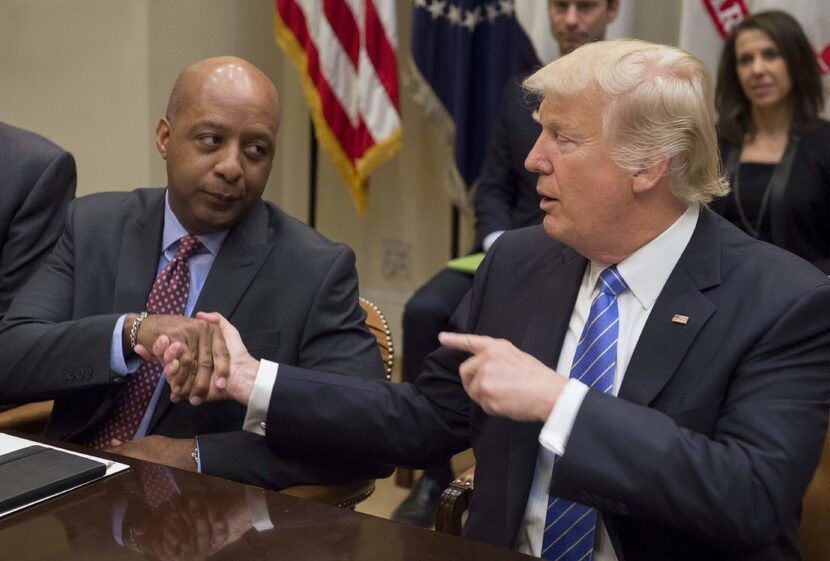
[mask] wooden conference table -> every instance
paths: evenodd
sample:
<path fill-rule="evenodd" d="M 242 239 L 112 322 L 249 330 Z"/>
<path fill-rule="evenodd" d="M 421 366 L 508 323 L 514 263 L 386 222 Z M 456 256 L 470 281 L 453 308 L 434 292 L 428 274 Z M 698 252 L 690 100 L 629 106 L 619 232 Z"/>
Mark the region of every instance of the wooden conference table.
<path fill-rule="evenodd" d="M 518 553 L 362 514 L 216 478 L 116 456 L 106 456 L 131 465 L 130 469 L 0 519 L 0 560 L 126 560 L 137 559 L 188 560 L 211 559 L 244 560 L 387 560 L 518 561 L 532 558 Z M 47 439 L 37 439 L 52 444 L 58 444 Z"/>

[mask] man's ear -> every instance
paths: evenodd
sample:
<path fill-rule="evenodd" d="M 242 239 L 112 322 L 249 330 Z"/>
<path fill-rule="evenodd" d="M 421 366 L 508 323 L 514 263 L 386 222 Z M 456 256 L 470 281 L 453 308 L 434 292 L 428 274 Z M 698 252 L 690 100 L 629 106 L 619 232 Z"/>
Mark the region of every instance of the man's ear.
<path fill-rule="evenodd" d="M 644 162 L 642 167 L 634 173 L 632 180 L 633 182 L 632 187 L 635 194 L 642 194 L 650 190 L 667 175 L 669 164 L 669 159 L 663 159 L 652 163 Z"/>
<path fill-rule="evenodd" d="M 168 145 L 170 138 L 171 130 L 171 126 L 169 122 L 166 118 L 161 118 L 157 126 L 155 140 L 157 149 L 163 159 L 167 160 L 168 149 Z"/>

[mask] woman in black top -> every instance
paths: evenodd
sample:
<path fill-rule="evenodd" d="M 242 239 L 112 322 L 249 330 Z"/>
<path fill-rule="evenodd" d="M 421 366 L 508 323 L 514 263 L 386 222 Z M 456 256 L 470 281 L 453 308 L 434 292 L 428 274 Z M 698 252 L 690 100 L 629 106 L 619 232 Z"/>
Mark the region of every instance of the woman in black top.
<path fill-rule="evenodd" d="M 730 195 L 713 203 L 711 207 L 754 237 L 774 243 L 803 257 L 830 274 L 830 123 L 818 118 L 824 103 L 819 67 L 811 46 L 799 24 L 789 15 L 779 10 L 757 13 L 734 27 L 720 59 L 716 97 L 719 119 L 721 157 L 732 188 Z"/>

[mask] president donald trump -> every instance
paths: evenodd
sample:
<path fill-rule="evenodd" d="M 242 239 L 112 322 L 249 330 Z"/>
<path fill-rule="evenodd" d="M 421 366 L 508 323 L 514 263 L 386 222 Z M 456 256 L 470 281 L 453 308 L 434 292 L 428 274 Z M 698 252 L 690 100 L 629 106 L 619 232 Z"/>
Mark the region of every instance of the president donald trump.
<path fill-rule="evenodd" d="M 488 253 L 472 289 L 453 316 L 453 333 L 441 334 L 442 347 L 430 356 L 417 383 L 390 385 L 304 370 L 250 358 L 231 325 L 217 316 L 232 358 L 229 370 L 195 386 L 211 398 L 268 399 L 265 438 L 274 450 L 323 449 L 340 456 L 404 465 L 433 465 L 472 445 L 477 461 L 476 481 L 465 536 L 550 559 L 726 559 L 779 560 L 799 558 L 798 531 L 802 495 L 815 468 L 826 430 L 830 376 L 830 281 L 814 267 L 786 251 L 752 239 L 707 209 L 705 204 L 728 191 L 719 173 L 711 82 L 700 60 L 673 47 L 628 40 L 589 44 L 539 70 L 524 83 L 527 90 L 542 97 L 537 117 L 543 129 L 525 164 L 538 175 L 544 225 L 504 233 Z M 183 345 L 162 337 L 153 348 L 171 375 L 193 367 L 177 359 Z"/>

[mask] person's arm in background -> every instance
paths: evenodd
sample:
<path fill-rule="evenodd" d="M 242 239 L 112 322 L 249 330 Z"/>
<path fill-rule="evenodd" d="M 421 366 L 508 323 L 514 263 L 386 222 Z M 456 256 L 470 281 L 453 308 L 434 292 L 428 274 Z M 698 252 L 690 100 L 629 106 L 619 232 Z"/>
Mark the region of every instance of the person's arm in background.
<path fill-rule="evenodd" d="M 76 168 L 72 155 L 43 140 L 39 139 L 20 148 L 14 147 L 0 155 L 0 162 L 15 159 L 0 167 L 4 185 L 0 200 L 6 208 L 0 209 L 0 320 L 4 316 L 13 297 L 32 275 L 55 244 L 62 231 L 67 207 L 75 195 L 76 183 Z"/>
<path fill-rule="evenodd" d="M 476 221 L 476 236 L 473 251 L 487 251 L 501 232 L 526 225 L 515 223 L 515 215 L 522 196 L 519 190 L 525 188 L 531 174 L 524 169 L 524 157 L 531 147 L 527 145 L 538 132 L 538 125 L 532 130 L 524 130 L 534 125 L 531 116 L 532 109 L 525 99 L 517 77 L 507 85 L 502 95 L 498 117 L 491 135 L 488 150 L 477 185 L 474 198 Z"/>

